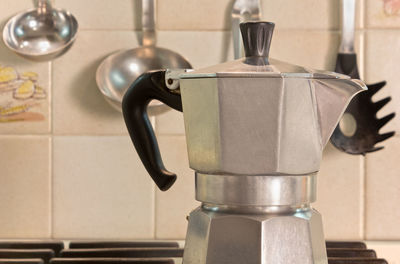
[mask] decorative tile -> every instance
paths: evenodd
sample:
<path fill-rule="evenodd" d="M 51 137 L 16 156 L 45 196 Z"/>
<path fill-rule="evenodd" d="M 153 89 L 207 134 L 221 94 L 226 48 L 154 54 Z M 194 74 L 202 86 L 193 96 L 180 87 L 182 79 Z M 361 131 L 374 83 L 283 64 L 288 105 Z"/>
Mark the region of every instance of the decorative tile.
<path fill-rule="evenodd" d="M 50 71 L 50 62 L 33 62 L 20 57 L 8 49 L 2 41 L 0 43 L 0 134 L 40 134 L 49 133 L 51 128 L 50 113 L 51 92 Z M 32 1 L 20 0 L 14 1 L 7 1 L 7 8 L 0 8 L 0 25 L 2 30 L 6 22 L 15 14 L 33 7 Z"/>
<path fill-rule="evenodd" d="M 397 116 L 380 130 L 384 132 L 395 130 L 400 132 L 400 77 L 397 65 L 400 59 L 400 50 L 394 47 L 400 47 L 400 32 L 392 30 L 379 31 L 375 30 L 366 32 L 366 54 L 365 58 L 366 68 L 366 81 L 369 83 L 373 83 L 385 80 L 387 81 L 386 86 L 374 96 L 373 100 L 377 101 L 385 97 L 390 96 L 392 97 L 392 101 L 382 108 L 378 113 L 378 117 L 382 117 L 393 112 L 397 112 Z"/>
<path fill-rule="evenodd" d="M 141 0 L 115 0 L 111 1 L 107 0 L 97 0 L 94 2 L 91 0 L 57 0 L 55 4 L 56 7 L 68 10 L 75 16 L 79 24 L 80 29 L 88 29 L 92 30 L 95 29 L 110 30 L 123 29 L 132 30 L 141 28 Z"/>
<path fill-rule="evenodd" d="M 323 160 L 321 164 L 321 168 L 318 174 L 317 201 L 313 205 L 322 215 L 325 237 L 332 240 L 358 240 L 363 238 L 363 228 L 362 224 L 363 220 L 363 180 L 363 161 L 361 156 L 350 155 L 339 151 L 332 145 L 329 142 L 323 153 Z"/>
<path fill-rule="evenodd" d="M 0 155 L 0 165 L 1 169 L 0 186 L 0 238 L 50 238 L 51 232 L 51 221 L 50 223 L 51 203 L 50 152 L 50 138 L 43 136 L 0 136 L 0 148 L 2 151 Z"/>
<path fill-rule="evenodd" d="M 107 136 L 101 137 L 67 137 L 59 136 L 54 138 L 53 193 L 53 237 L 61 239 L 71 238 L 79 238 L 150 239 L 154 237 L 154 188 L 150 178 L 147 174 L 128 137 L 111 137 Z"/>
<path fill-rule="evenodd" d="M 399 169 L 400 137 L 389 139 L 384 149 L 374 153 L 368 154 L 366 160 L 366 176 L 366 238 L 370 240 L 400 240 L 400 226 L 398 225 L 400 217 L 400 206 L 398 201 L 400 200 L 400 174 Z"/>
<path fill-rule="evenodd" d="M 186 234 L 187 224 L 186 216 L 195 208 L 200 205 L 195 199 L 194 171 L 189 168 L 186 145 L 186 141 L 184 136 L 158 136 L 158 139 L 163 160 L 166 168 L 172 172 L 176 173 L 178 178 L 174 185 L 168 191 L 164 192 L 157 189 L 156 192 L 156 239 L 184 239 Z"/>
<path fill-rule="evenodd" d="M 366 241 L 368 248 L 370 248 L 376 251 L 378 258 L 383 258 L 387 260 L 389 264 L 400 264 L 400 242 L 394 242 L 374 241 Z"/>
<path fill-rule="evenodd" d="M 54 95 L 53 99 L 54 123 L 54 134 L 61 134 L 126 134 L 126 127 L 121 113 L 117 111 L 108 104 L 99 90 L 95 81 L 96 71 L 100 63 L 110 54 L 118 50 L 137 47 L 138 43 L 135 32 L 109 31 L 82 31 L 70 51 L 53 63 L 53 79 Z"/>
<path fill-rule="evenodd" d="M 367 28 L 400 28 L 400 2 L 397 0 L 365 0 L 366 18 L 366 24 Z"/>

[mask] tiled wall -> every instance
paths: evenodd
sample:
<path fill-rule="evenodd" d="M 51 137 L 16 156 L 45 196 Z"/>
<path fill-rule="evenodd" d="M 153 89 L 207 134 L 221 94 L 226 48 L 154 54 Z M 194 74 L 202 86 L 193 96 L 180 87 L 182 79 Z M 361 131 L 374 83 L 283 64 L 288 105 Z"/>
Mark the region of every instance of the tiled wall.
<path fill-rule="evenodd" d="M 42 105 L 45 121 L 0 123 L 0 238 L 47 238 L 70 239 L 76 238 L 165 239 L 183 239 L 186 231 L 186 215 L 198 204 L 194 199 L 194 187 L 193 172 L 188 168 L 182 114 L 174 111 L 157 116 L 154 123 L 166 166 L 178 174 L 179 179 L 171 190 L 164 193 L 157 190 L 144 169 L 128 137 L 121 115 L 108 105 L 98 90 L 95 81 L 96 68 L 107 55 L 119 49 L 136 47 L 140 41 L 140 0 L 56 0 L 54 5 L 70 10 L 80 22 L 80 31 L 75 44 L 64 56 L 48 63 L 33 63 L 20 58 L 9 51 L 0 42 L 0 66 L 10 65 L 21 71 L 37 71 L 49 97 Z M 338 151 L 330 145 L 326 147 L 319 177 L 318 202 L 314 205 L 323 215 L 326 236 L 330 239 L 368 240 L 382 252 L 393 263 L 400 263 L 399 251 L 400 247 L 400 137 L 396 136 L 384 143 L 385 150 L 364 157 L 347 155 Z M 262 0 L 262 19 L 276 22 L 276 29 L 272 44 L 271 56 L 286 61 L 315 68 L 333 70 L 339 42 L 340 30 L 339 0 Z M 187 58 L 196 69 L 233 59 L 230 29 L 230 13 L 233 0 L 157 0 L 158 45 L 177 51 Z M 392 95 L 393 101 L 381 111 L 380 116 L 397 110 L 399 116 L 382 130 L 400 130 L 400 12 L 393 8 L 384 10 L 384 0 L 358 0 L 356 48 L 362 77 L 368 82 L 387 80 L 388 84 L 375 98 Z M 13 13 L 32 7 L 32 0 L 0 0 L 0 22 L 1 28 Z M 386 4 L 396 5 L 400 1 L 386 0 Z"/>

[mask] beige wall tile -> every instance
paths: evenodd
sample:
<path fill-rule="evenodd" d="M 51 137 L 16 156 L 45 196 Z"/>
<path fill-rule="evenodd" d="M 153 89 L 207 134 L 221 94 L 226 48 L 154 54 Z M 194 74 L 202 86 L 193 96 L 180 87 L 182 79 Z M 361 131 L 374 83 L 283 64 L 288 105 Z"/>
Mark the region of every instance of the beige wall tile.
<path fill-rule="evenodd" d="M 323 159 L 318 177 L 317 202 L 312 205 L 322 214 L 325 237 L 328 239 L 350 240 L 354 239 L 357 240 L 363 238 L 362 214 L 363 210 L 363 203 L 362 199 L 363 193 L 363 181 L 362 156 L 349 155 L 336 149 L 329 142 L 323 153 Z"/>
<path fill-rule="evenodd" d="M 166 112 L 156 116 L 156 122 L 157 134 L 179 134 L 184 135 L 185 133 L 184 121 L 183 117 L 183 113 L 173 110 Z"/>
<path fill-rule="evenodd" d="M 365 0 L 356 0 L 356 12 L 355 23 L 356 29 L 364 29 L 366 28 L 365 21 L 366 12 L 365 9 Z"/>
<path fill-rule="evenodd" d="M 367 28 L 400 28 L 400 7 L 397 0 L 386 0 L 388 1 L 380 0 L 366 0 L 365 8 L 366 12 L 366 24 Z"/>
<path fill-rule="evenodd" d="M 55 4 L 56 7 L 68 10 L 75 16 L 79 23 L 80 29 L 140 29 L 141 27 L 141 0 L 95 0 L 97 1 L 89 0 L 57 0 Z"/>
<path fill-rule="evenodd" d="M 270 56 L 273 58 L 299 65 L 317 69 L 322 69 L 332 71 L 334 70 L 340 42 L 340 37 L 338 33 L 324 31 L 284 30 L 277 30 L 274 34 L 272 41 Z M 362 34 L 358 33 L 357 32 L 355 40 L 355 48 L 357 53 L 362 55 Z M 362 56 L 358 56 L 360 70 L 362 73 Z"/>
<path fill-rule="evenodd" d="M 400 228 L 399 224 L 400 216 L 400 207 L 399 203 L 400 197 L 400 174 L 399 169 L 400 137 L 389 139 L 384 149 L 378 152 L 369 154 L 366 159 L 367 163 L 366 180 L 366 238 L 372 240 L 400 240 Z"/>
<path fill-rule="evenodd" d="M 378 258 L 383 258 L 387 260 L 389 264 L 400 264 L 400 242 L 393 242 L 373 241 L 366 241 L 367 243 L 368 248 L 370 248 L 376 251 Z"/>
<path fill-rule="evenodd" d="M 317 31 L 303 31 L 281 30 L 277 30 L 272 40 L 270 56 L 274 58 L 292 63 L 317 69 L 333 70 L 336 62 L 336 56 L 339 45 L 339 35 L 336 33 Z"/>
<path fill-rule="evenodd" d="M 59 134 L 126 134 L 126 129 L 121 113 L 115 110 L 107 103 L 98 89 L 95 80 L 95 76 L 97 68 L 104 58 L 115 51 L 126 48 L 132 48 L 138 45 L 136 33 L 127 31 L 82 31 L 71 50 L 53 63 L 54 111 L 54 133 Z"/>
<path fill-rule="evenodd" d="M 51 225 L 50 218 L 51 208 L 50 147 L 50 138 L 43 136 L 0 136 L 0 147 L 1 151 L 0 158 L 1 175 L 0 180 L 0 238 L 49 238 L 51 234 Z"/>
<path fill-rule="evenodd" d="M 158 33 L 158 46 L 170 49 L 184 56 L 191 64 L 196 69 L 206 67 L 227 61 L 233 59 L 233 51 L 231 41 L 231 37 L 229 32 L 210 32 L 188 31 L 177 32 L 175 31 L 163 31 Z"/>
<path fill-rule="evenodd" d="M 340 1 L 332 0 L 307 0 L 303 1 L 289 0 L 283 0 L 279 1 L 271 0 L 262 0 L 261 6 L 262 8 L 262 19 L 268 21 L 274 22 L 277 28 L 288 29 L 338 29 L 340 24 L 340 12 L 339 5 Z"/>
<path fill-rule="evenodd" d="M 6 22 L 10 18 L 17 13 L 30 9 L 34 7 L 32 0 L 15 0 L 11 1 L 7 0 L 0 0 L 0 6 L 3 8 L 0 8 L 0 25 L 2 30 Z"/>
<path fill-rule="evenodd" d="M 216 1 L 212 0 L 204 0 L 200 1 L 196 0 L 187 0 L 183 1 L 177 0 L 157 0 L 157 25 L 160 30 L 225 30 L 230 28 L 230 16 L 232 4 L 231 5 L 232 0 L 220 0 Z"/>
<path fill-rule="evenodd" d="M 194 178 L 194 171 L 189 168 L 186 147 L 186 141 L 184 136 L 158 136 L 158 138 L 162 155 L 166 168 L 172 172 L 176 173 L 178 178 L 174 185 L 167 192 L 156 191 L 156 239 L 184 239 L 186 234 L 187 224 L 186 216 L 195 208 L 200 204 L 195 199 L 194 187 L 195 189 Z"/>
<path fill-rule="evenodd" d="M 368 31 L 366 35 L 366 56 L 365 60 L 366 66 L 366 81 L 369 83 L 373 83 L 385 80 L 387 81 L 387 85 L 379 92 L 374 96 L 373 100 L 379 100 L 390 95 L 393 100 L 378 112 L 378 118 L 382 117 L 390 113 L 395 112 L 400 113 L 400 91 L 399 87 L 400 81 L 400 77 L 397 65 L 400 59 L 400 48 L 400 32 L 389 30 L 387 31 Z M 400 115 L 398 114 L 392 121 L 382 128 L 382 131 L 385 132 L 393 130 L 400 131 Z"/>
<path fill-rule="evenodd" d="M 154 187 L 135 151 L 129 138 L 124 136 L 110 137 L 61 137 L 54 137 L 54 151 L 53 218 L 54 224 L 53 237 L 62 239 L 69 238 L 82 238 L 149 239 L 154 237 Z"/>

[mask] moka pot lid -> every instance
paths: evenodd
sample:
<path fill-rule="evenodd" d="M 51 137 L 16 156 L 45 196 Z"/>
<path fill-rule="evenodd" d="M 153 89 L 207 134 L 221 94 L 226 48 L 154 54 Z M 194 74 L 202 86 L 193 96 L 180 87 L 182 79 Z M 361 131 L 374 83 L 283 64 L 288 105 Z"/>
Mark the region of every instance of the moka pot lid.
<path fill-rule="evenodd" d="M 183 74 L 179 77 L 182 79 L 205 78 L 223 78 L 227 77 L 232 78 L 284 78 L 331 79 L 347 79 L 351 78 L 345 75 L 327 71 L 316 70 L 276 60 L 268 57 L 274 28 L 274 23 L 268 22 L 249 22 L 240 24 L 245 52 L 246 57 L 236 60 L 200 69 Z"/>

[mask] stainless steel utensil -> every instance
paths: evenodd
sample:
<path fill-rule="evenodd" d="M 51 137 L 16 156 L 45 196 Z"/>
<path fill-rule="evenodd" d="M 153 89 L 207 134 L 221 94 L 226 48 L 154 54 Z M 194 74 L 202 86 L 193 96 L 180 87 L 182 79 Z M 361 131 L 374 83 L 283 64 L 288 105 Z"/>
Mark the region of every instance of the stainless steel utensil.
<path fill-rule="evenodd" d="M 343 151 L 350 154 L 360 154 L 364 155 L 369 152 L 373 152 L 384 148 L 383 146 L 375 147 L 376 144 L 391 137 L 396 133 L 390 132 L 379 135 L 379 130 L 392 119 L 393 119 L 396 113 L 392 113 L 380 119 L 377 118 L 377 112 L 391 100 L 391 97 L 387 97 L 377 102 L 372 102 L 372 96 L 380 90 L 387 83 L 385 81 L 368 85 L 368 91 L 359 94 L 355 96 L 347 108 L 339 124 L 336 128 L 330 140 L 334 146 Z M 343 73 L 350 76 L 355 79 L 360 78 L 357 66 L 357 58 L 354 49 L 354 34 L 355 12 L 355 0 L 342 0 L 342 39 L 336 64 L 335 72 Z"/>
<path fill-rule="evenodd" d="M 3 30 L 3 40 L 6 46 L 17 54 L 34 61 L 44 61 L 51 60 L 63 54 L 69 49 L 76 38 L 78 27 L 78 23 L 74 16 L 69 12 L 65 10 L 52 8 L 50 0 L 38 0 L 38 8 L 19 13 L 10 19 L 6 24 Z"/>
<path fill-rule="evenodd" d="M 142 73 L 152 70 L 171 68 L 171 69 L 186 68 L 191 68 L 190 63 L 183 57 L 177 53 L 168 49 L 156 47 L 155 19 L 154 14 L 154 0 L 142 0 L 142 16 L 143 38 L 143 46 L 137 48 L 126 50 L 116 52 L 105 59 L 98 67 L 96 75 L 96 81 L 100 90 L 110 104 L 116 109 L 121 111 L 122 98 L 129 87 Z M 154 101 L 150 107 L 166 108 L 157 101 Z"/>
<path fill-rule="evenodd" d="M 232 11 L 232 32 L 234 52 L 234 59 L 238 59 L 243 57 L 243 50 L 241 38 L 241 34 L 239 28 L 239 24 L 243 22 L 250 21 L 259 21 L 261 16 L 260 7 L 260 0 L 235 0 Z"/>

